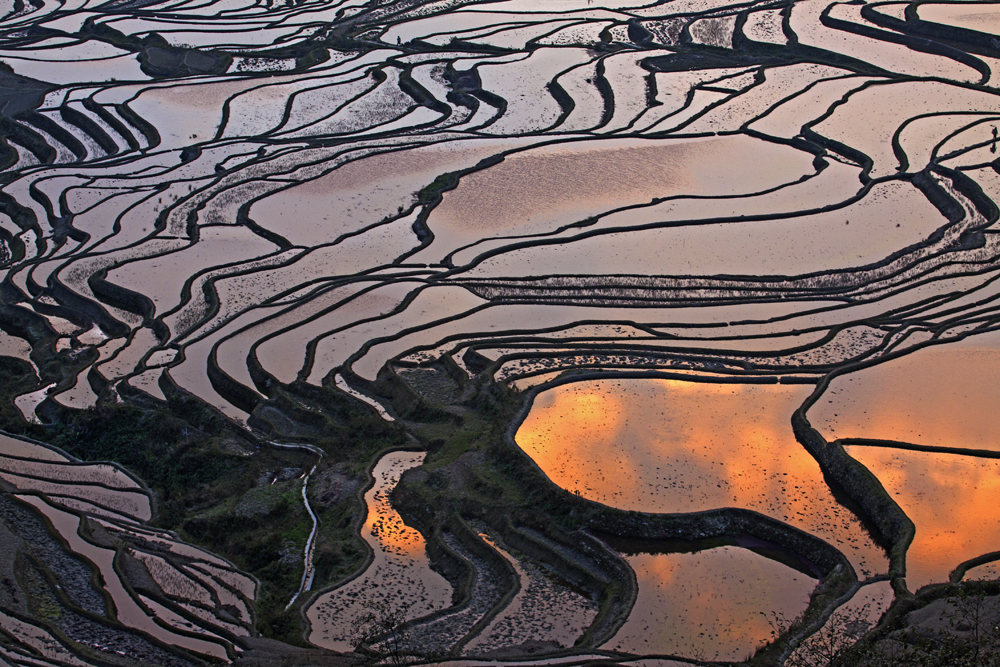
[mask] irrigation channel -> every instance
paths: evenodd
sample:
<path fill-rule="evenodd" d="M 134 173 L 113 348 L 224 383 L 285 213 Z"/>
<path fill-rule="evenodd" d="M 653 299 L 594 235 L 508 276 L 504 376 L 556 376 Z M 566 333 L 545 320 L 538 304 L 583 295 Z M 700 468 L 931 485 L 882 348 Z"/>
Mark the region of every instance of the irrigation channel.
<path fill-rule="evenodd" d="M 999 10 L 992 2 L 781 0 L 286 0 L 10 0 L 0 10 L 0 664 L 14 667 L 328 663 L 366 658 L 442 664 L 724 664 L 807 665 L 832 637 L 875 660 L 902 651 L 917 661 L 984 647 L 953 631 L 971 600 L 1000 620 L 1000 234 Z M 1000 655 L 1000 637 L 971 633 L 990 650 Z"/>
<path fill-rule="evenodd" d="M 292 607 L 300 595 L 310 590 L 312 585 L 314 576 L 313 557 L 316 535 L 319 525 L 319 520 L 309 503 L 308 494 L 308 487 L 309 479 L 316 470 L 324 454 L 323 450 L 313 445 L 305 443 L 281 443 L 269 442 L 269 446 L 285 449 L 301 450 L 313 453 L 317 456 L 317 461 L 308 472 L 302 478 L 302 484 L 301 495 L 304 507 L 312 522 L 312 527 L 305 544 L 303 555 L 303 573 L 300 586 L 286 606 L 286 610 Z"/>

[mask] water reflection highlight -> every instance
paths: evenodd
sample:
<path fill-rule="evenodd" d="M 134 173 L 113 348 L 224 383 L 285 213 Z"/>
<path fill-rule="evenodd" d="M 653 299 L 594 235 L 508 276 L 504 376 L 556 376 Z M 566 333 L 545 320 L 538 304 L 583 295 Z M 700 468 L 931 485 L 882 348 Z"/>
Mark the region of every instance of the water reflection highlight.
<path fill-rule="evenodd" d="M 764 613 L 776 612 L 786 618 L 795 618 L 805 607 L 815 582 L 804 574 L 748 550 L 736 547 L 721 547 L 696 553 L 642 554 L 626 556 L 636 573 L 640 592 L 628 621 L 605 647 L 639 653 L 661 653 L 702 659 L 739 660 L 748 657 L 757 646 L 770 639 L 770 627 Z"/>
<path fill-rule="evenodd" d="M 863 577 L 887 571 L 885 553 L 876 546 L 855 515 L 836 501 L 815 460 L 796 442 L 790 424 L 791 415 L 813 388 L 805 385 L 718 384 L 649 379 L 590 380 L 561 386 L 539 393 L 529 414 L 517 433 L 516 441 L 554 483 L 576 494 L 617 508 L 660 513 L 692 512 L 724 507 L 752 509 L 817 535 L 841 549 Z"/>

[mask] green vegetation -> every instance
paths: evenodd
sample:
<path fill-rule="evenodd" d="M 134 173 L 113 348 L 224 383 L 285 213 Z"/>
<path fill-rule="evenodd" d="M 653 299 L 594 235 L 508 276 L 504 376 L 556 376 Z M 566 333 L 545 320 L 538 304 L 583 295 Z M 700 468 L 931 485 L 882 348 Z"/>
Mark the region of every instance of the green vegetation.
<path fill-rule="evenodd" d="M 48 621 L 56 621 L 62 614 L 62 608 L 46 581 L 45 576 L 40 567 L 22 554 L 18 554 L 15 559 L 14 568 L 16 577 L 30 593 L 28 599 L 29 609 L 33 615 Z"/>
<path fill-rule="evenodd" d="M 11 397 L 39 388 L 30 363 L 0 356 L 1 393 L 0 428 L 52 444 L 85 461 L 116 461 L 138 477 L 152 492 L 155 502 L 154 525 L 178 532 L 182 538 L 221 555 L 260 580 L 256 626 L 266 636 L 301 645 L 303 626 L 297 609 L 283 610 L 302 577 L 302 554 L 312 523 L 301 502 L 301 474 L 315 464 L 316 456 L 306 451 L 271 447 L 194 396 L 182 391 L 171 392 L 166 403 L 157 405 L 102 401 L 94 408 L 80 411 L 57 407 L 45 411 L 46 424 L 26 424 Z M 346 472 L 359 478 L 376 452 L 405 443 L 403 431 L 350 404 L 350 399 L 330 400 L 322 410 L 307 410 L 286 393 L 265 404 L 264 414 L 277 403 L 290 418 L 283 424 L 292 434 L 270 424 L 268 430 L 275 439 L 314 443 L 327 451 L 322 467 L 346 461 Z M 353 496 L 327 506 L 315 505 L 322 522 L 315 551 L 316 586 L 323 588 L 360 568 L 365 554 L 353 525 L 361 503 Z M 278 471 L 300 471 L 272 484 Z"/>
<path fill-rule="evenodd" d="M 53 407 L 43 412 L 48 424 L 26 424 L 8 399 L 0 413 L 3 428 L 51 443 L 84 460 L 111 460 L 122 464 L 148 485 L 156 501 L 155 523 L 226 558 L 261 581 L 255 613 L 256 628 L 265 636 L 303 647 L 305 625 L 300 611 L 308 596 L 284 610 L 303 574 L 303 549 L 312 524 L 301 500 L 302 476 L 317 463 L 316 455 L 306 450 L 271 447 L 258 433 L 275 442 L 308 443 L 324 450 L 310 487 L 310 503 L 321 519 L 314 554 L 314 590 L 321 590 L 359 571 L 367 554 L 358 534 L 368 467 L 385 451 L 418 444 L 428 452 L 423 466 L 405 473 L 392 498 L 402 514 L 430 538 L 460 526 L 467 517 L 477 517 L 501 532 L 507 527 L 535 557 L 565 568 L 578 567 L 559 554 L 559 548 L 531 542 L 516 526 L 528 526 L 565 545 L 604 516 L 602 508 L 548 483 L 533 462 L 505 439 L 525 400 L 518 390 L 482 380 L 462 391 L 463 398 L 448 406 L 417 396 L 406 402 L 405 421 L 388 423 L 354 400 L 328 388 L 280 386 L 252 412 L 248 432 L 193 395 L 180 390 L 169 391 L 163 403 L 99 401 L 97 407 L 81 411 Z M 841 667 L 890 665 L 991 667 L 1000 651 L 995 609 L 983 602 L 986 589 L 964 587 L 954 596 L 958 620 L 946 632 L 905 634 L 901 626 L 858 637 L 859 619 L 836 616 L 821 632 L 812 636 L 789 658 L 791 667 Z M 602 621 L 582 641 L 595 641 L 612 633 L 633 592 L 626 578 L 605 562 L 604 581 L 581 579 L 600 599 Z M 0 375 L 7 379 L 8 398 L 37 385 L 29 364 L 0 356 Z M 392 609 L 374 609 L 360 629 L 369 639 L 394 632 L 399 625 Z M 764 649 L 750 661 L 763 664 L 779 651 L 793 624 L 776 624 L 776 643 Z M 839 594 L 837 581 L 818 593 L 813 613 Z M 36 610 L 41 617 L 59 611 L 43 605 Z M 394 660 L 391 646 L 380 657 Z"/>
<path fill-rule="evenodd" d="M 25 422 L 13 402 L 14 397 L 40 388 L 33 368 L 28 362 L 11 357 L 0 356 L 0 423 L 5 431 L 16 434 L 37 437 L 44 435 L 46 431 L 43 427 Z"/>
<path fill-rule="evenodd" d="M 365 554 L 355 535 L 353 522 L 359 503 L 352 498 L 330 507 L 317 508 L 320 522 L 313 562 L 317 581 L 327 584 L 339 581 L 356 571 Z"/>

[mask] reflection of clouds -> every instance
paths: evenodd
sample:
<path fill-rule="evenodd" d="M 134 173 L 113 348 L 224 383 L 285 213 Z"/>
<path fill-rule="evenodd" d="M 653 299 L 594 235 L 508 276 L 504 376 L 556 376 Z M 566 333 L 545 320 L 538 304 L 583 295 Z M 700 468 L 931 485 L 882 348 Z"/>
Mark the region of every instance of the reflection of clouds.
<path fill-rule="evenodd" d="M 935 234 L 946 221 L 910 177 L 937 156 L 996 199 L 993 145 L 950 159 L 946 153 L 990 139 L 988 125 L 949 136 L 968 121 L 995 117 L 998 98 L 963 61 L 823 24 L 823 3 L 792 3 L 782 17 L 758 11 L 739 30 L 752 41 L 767 38 L 781 51 L 783 19 L 803 44 L 860 59 L 896 74 L 878 78 L 858 62 L 777 64 L 745 72 L 736 53 L 728 77 L 712 67 L 656 74 L 642 68 L 682 31 L 699 41 L 732 47 L 740 4 L 719 3 L 722 19 L 614 0 L 595 12 L 590 0 L 561 0 L 558 13 L 534 12 L 536 3 L 502 2 L 481 13 L 471 3 L 345 3 L 337 19 L 327 3 L 293 3 L 268 9 L 268 26 L 246 31 L 261 19 L 255 3 L 148 3 L 142 14 L 119 16 L 120 7 L 42 7 L 6 17 L 5 58 L 18 73 L 66 87 L 51 93 L 41 114 L 84 143 L 85 159 L 50 134 L 22 127 L 70 164 L 36 165 L 24 150 L 1 188 L 11 204 L 37 213 L 24 258 L 9 243 L 9 302 L 99 314 L 103 308 L 88 279 L 106 268 L 108 281 L 144 293 L 171 334 L 108 300 L 100 372 L 111 385 L 144 367 L 149 353 L 163 354 L 176 383 L 241 420 L 269 379 L 325 386 L 352 370 L 370 380 L 396 355 L 492 345 L 511 351 L 500 377 L 567 366 L 644 366 L 662 361 L 714 369 L 835 370 L 908 323 L 927 324 L 923 335 L 989 321 L 994 304 L 968 290 L 987 286 L 998 266 L 994 246 L 971 248 L 961 232 L 989 224 L 960 193 L 976 189 L 942 170 L 922 174 L 970 214 Z M 612 506 L 663 512 L 734 506 L 757 510 L 836 543 L 864 573 L 883 571 L 884 557 L 827 488 L 816 464 L 793 439 L 787 419 L 809 388 L 608 381 L 545 392 L 518 438 L 556 483 Z M 820 420 L 833 433 L 999 448 L 992 399 L 1000 389 L 995 360 L 980 356 L 932 367 L 892 361 L 869 392 L 830 394 L 835 418 Z M 73 10 L 139 37 L 152 31 L 229 52 L 321 42 L 327 21 L 343 19 L 383 43 L 354 53 L 329 51 L 323 64 L 240 57 L 231 73 L 144 84 L 134 57 L 84 62 L 111 47 L 94 34 L 40 48 L 21 33 L 29 28 L 74 30 Z M 919 518 L 912 572 L 986 545 L 989 533 L 964 528 L 994 497 L 987 473 L 963 463 L 882 469 Z M 362 534 L 376 553 L 373 569 L 329 598 L 350 611 L 370 596 L 408 595 L 423 611 L 445 605 L 448 589 L 427 567 L 422 536 L 405 526 L 387 498 L 396 473 L 382 472 Z M 866 155 L 882 183 L 862 189 L 853 159 L 819 158 L 793 139 L 805 127 Z M 638 15 L 658 39 L 616 55 L 590 48 L 598 33 Z M 558 337 L 554 328 L 583 321 L 654 324 L 666 356 L 643 358 L 649 331 L 636 325 L 636 340 L 611 332 Z M 978 8 L 928 3 L 920 13 L 954 25 L 1000 25 Z M 499 153 L 525 148 L 465 176 L 432 207 L 425 187 Z M 82 408 L 98 401 L 83 367 L 64 404 Z M 72 89 L 90 88 L 88 129 L 71 120 Z M 684 575 L 666 560 L 648 566 L 661 587 L 683 584 Z M 461 98 L 478 87 L 504 98 L 466 107 Z M 839 3 L 832 17 L 864 24 L 857 6 Z M 813 349 L 787 334 L 836 333 Z M 344 625 L 353 618 L 330 601 L 323 614 Z M 41 393 L 18 398 L 28 417 Z M 72 226 L 92 241 L 66 242 Z M 251 371 L 246 351 L 263 340 Z M 208 375 L 210 358 L 230 377 Z M 500 51 L 448 40 L 463 36 Z M 720 68 L 728 58 L 720 48 L 711 58 Z M 403 48 L 393 37 L 427 41 Z M 130 113 L 154 126 L 160 143 Z M 896 174 L 903 152 L 912 168 Z"/>
<path fill-rule="evenodd" d="M 858 460 L 879 478 L 885 488 L 915 524 L 916 534 L 907 556 L 907 581 L 911 589 L 933 582 L 947 581 L 949 573 L 961 562 L 1000 549 L 1000 518 L 996 510 L 1000 502 L 1000 461 L 962 456 L 856 446 L 849 448 L 849 454 Z"/>
<path fill-rule="evenodd" d="M 776 612 L 791 620 L 804 609 L 815 582 L 788 567 L 747 550 L 735 547 L 722 547 L 696 553 L 640 554 L 626 557 L 635 572 L 639 585 L 639 595 L 627 622 L 605 647 L 637 652 L 662 653 L 730 660 L 745 658 L 757 646 L 770 638 L 770 626 L 761 612 Z"/>
<path fill-rule="evenodd" d="M 645 584 L 647 581 L 654 582 L 658 586 L 670 584 L 676 580 L 679 564 L 675 559 L 665 558 L 657 558 L 653 557 L 648 554 L 639 555 L 649 557 L 643 561 L 642 579 Z"/>
<path fill-rule="evenodd" d="M 957 343 L 925 349 L 854 374 L 837 377 L 807 416 L 828 438 L 849 437 L 895 440 L 926 445 L 1000 450 L 1000 414 L 996 409 L 996 397 L 1000 392 L 1000 335 L 995 332 L 971 337 Z M 994 511 L 1000 499 L 1000 462 L 988 459 L 866 447 L 849 447 L 849 453 L 875 474 L 916 526 L 916 535 L 907 557 L 907 579 L 911 589 L 933 582 L 946 581 L 951 570 L 963 561 L 1000 549 L 1000 521 Z"/>
<path fill-rule="evenodd" d="M 884 555 L 863 530 L 857 518 L 835 501 L 814 459 L 795 441 L 790 424 L 791 415 L 813 389 L 805 385 L 745 385 L 621 379 L 566 384 L 541 394 L 517 434 L 517 441 L 556 484 L 580 495 L 618 508 L 654 512 L 691 512 L 723 507 L 748 508 L 797 526 L 840 547 L 863 574 L 884 571 Z"/>
<path fill-rule="evenodd" d="M 1000 393 L 1000 334 L 992 333 L 971 337 L 961 342 L 924 349 L 860 372 L 836 378 L 808 414 L 810 421 L 830 439 L 852 437 L 895 440 L 938 446 L 1000 450 L 1000 413 L 996 408 L 996 398 Z"/>

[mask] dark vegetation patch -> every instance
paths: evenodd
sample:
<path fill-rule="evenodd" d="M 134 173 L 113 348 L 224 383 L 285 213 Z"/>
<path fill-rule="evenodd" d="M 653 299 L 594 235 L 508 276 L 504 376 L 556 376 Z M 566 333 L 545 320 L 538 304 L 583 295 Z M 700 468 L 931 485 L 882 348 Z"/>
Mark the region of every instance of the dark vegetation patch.
<path fill-rule="evenodd" d="M 178 532 L 182 538 L 225 557 L 260 580 L 256 628 L 266 636 L 301 645 L 304 628 L 297 609 L 283 611 L 302 576 L 303 549 L 312 524 L 302 504 L 300 476 L 314 464 L 316 456 L 301 450 L 276 448 L 232 422 L 192 394 L 174 389 L 164 403 L 99 402 L 95 409 L 71 410 L 49 401 L 45 424 L 26 423 L 13 403 L 13 397 L 38 388 L 39 383 L 30 364 L 18 359 L 0 356 L 0 429 L 50 443 L 83 460 L 118 462 L 143 481 L 153 493 L 155 514 L 151 524 Z M 275 440 L 287 440 L 290 436 L 315 443 L 328 453 L 318 474 L 327 480 L 315 507 L 322 521 L 315 552 L 317 589 L 357 571 L 365 555 L 353 523 L 361 506 L 355 495 L 363 484 L 365 467 L 377 452 L 406 442 L 403 431 L 331 392 L 321 389 L 303 397 L 282 393 L 263 404 L 253 422 Z"/>

